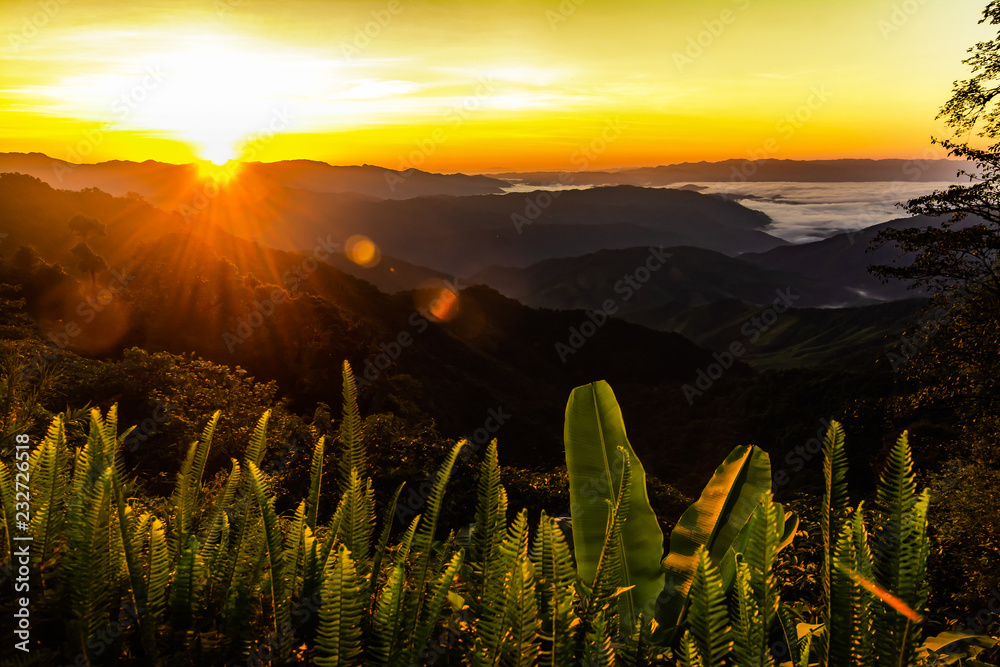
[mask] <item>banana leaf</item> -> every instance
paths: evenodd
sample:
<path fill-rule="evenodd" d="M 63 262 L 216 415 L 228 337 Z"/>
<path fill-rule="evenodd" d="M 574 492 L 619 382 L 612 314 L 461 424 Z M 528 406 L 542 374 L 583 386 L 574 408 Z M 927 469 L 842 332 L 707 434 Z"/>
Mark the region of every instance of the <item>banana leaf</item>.
<path fill-rule="evenodd" d="M 697 549 L 705 545 L 713 562 L 722 570 L 724 587 L 728 590 L 735 569 L 731 562 L 736 552 L 743 550 L 746 546 L 748 522 L 755 509 L 771 488 L 771 475 L 768 455 L 756 446 L 742 446 L 736 448 L 717 469 L 697 501 L 686 510 L 671 533 L 669 552 L 663 563 L 666 585 L 656 604 L 656 620 L 665 634 L 661 641 L 670 642 L 682 618 L 698 564 Z M 783 536 L 783 543 L 791 536 Z"/>
<path fill-rule="evenodd" d="M 619 493 L 625 462 L 622 452 L 627 456 L 631 468 L 627 516 L 617 545 L 623 565 L 621 587 L 632 587 L 626 594 L 632 622 L 642 612 L 647 620 L 652 618 L 656 600 L 663 588 L 663 575 L 660 565 L 663 553 L 663 535 L 648 499 L 644 470 L 628 440 L 620 409 L 611 387 L 604 380 L 574 389 L 567 402 L 564 435 L 566 459 L 569 476 L 574 551 L 579 575 L 586 583 L 593 581 L 609 525 L 609 515 Z"/>

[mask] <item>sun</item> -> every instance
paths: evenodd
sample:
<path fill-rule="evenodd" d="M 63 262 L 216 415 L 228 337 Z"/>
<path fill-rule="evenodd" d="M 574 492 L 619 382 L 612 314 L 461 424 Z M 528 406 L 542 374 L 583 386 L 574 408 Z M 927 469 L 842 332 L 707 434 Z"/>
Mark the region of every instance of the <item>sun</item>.
<path fill-rule="evenodd" d="M 225 142 L 220 142 L 204 145 L 200 148 L 200 154 L 203 159 L 208 161 L 217 166 L 222 166 L 232 160 L 237 158 L 235 147 Z"/>
<path fill-rule="evenodd" d="M 190 145 L 199 158 L 220 166 L 241 156 L 246 145 L 263 136 L 270 137 L 289 128 L 289 104 L 316 86 L 316 68 L 304 54 L 274 53 L 259 45 L 250 44 L 234 37 L 208 34 L 197 36 L 180 48 L 157 55 L 154 59 L 163 79 L 139 110 L 140 117 L 134 119 L 136 124 L 176 136 Z M 274 122 L 275 117 L 285 120 L 283 126 Z"/>

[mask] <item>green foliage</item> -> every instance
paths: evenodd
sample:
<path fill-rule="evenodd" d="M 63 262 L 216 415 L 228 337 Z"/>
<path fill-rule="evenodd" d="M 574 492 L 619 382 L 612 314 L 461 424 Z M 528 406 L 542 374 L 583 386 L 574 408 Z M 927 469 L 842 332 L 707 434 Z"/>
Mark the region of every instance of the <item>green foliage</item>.
<path fill-rule="evenodd" d="M 329 522 L 319 522 L 317 508 L 331 499 L 321 483 L 323 435 L 316 435 L 311 482 L 291 511 L 278 511 L 271 476 L 260 467 L 268 459 L 269 412 L 259 418 L 242 458 L 217 485 L 202 485 L 203 472 L 224 416 L 216 412 L 187 451 L 171 496 L 145 501 L 130 494 L 118 454 L 129 432 L 119 434 L 117 409 L 90 411 L 88 433 L 70 436 L 65 415 L 57 416 L 28 461 L 34 510 L 29 530 L 34 539 L 33 637 L 44 637 L 51 650 L 38 657 L 138 665 L 265 663 L 269 664 L 368 665 L 455 664 L 489 665 L 668 664 L 747 667 L 779 664 L 773 649 L 783 638 L 793 665 L 914 665 L 949 651 L 975 652 L 992 644 L 986 637 L 951 633 L 923 641 L 920 627 L 927 603 L 927 493 L 917 493 L 906 435 L 897 441 L 882 476 L 873 514 L 849 507 L 844 480 L 843 431 L 835 423 L 825 443 L 827 485 L 821 513 L 826 584 L 821 601 L 823 625 L 810 624 L 781 599 L 778 560 L 798 524 L 757 480 L 770 474 L 766 457 L 751 448 L 739 448 L 719 469 L 700 498 L 676 525 L 664 567 L 677 574 L 694 562 L 675 632 L 667 633 L 633 601 L 629 530 L 641 467 L 625 436 L 610 388 L 601 410 L 581 416 L 618 414 L 618 422 L 604 418 L 586 445 L 578 424 L 566 426 L 577 458 L 610 455 L 601 532 L 586 530 L 580 513 L 574 513 L 573 550 L 558 521 L 543 511 L 534 523 L 523 509 L 510 521 L 494 441 L 480 464 L 473 534 L 466 549 L 438 529 L 447 487 L 465 442 L 454 444 L 433 480 L 423 508 L 393 540 L 391 533 L 401 486 L 388 504 L 376 539 L 373 481 L 359 472 L 368 454 L 359 448 Z M 15 499 L 9 466 L 0 463 L 0 499 L 5 532 L 0 555 L 9 564 Z M 571 488 L 579 490 L 578 464 L 568 464 Z M 133 622 L 112 625 L 124 610 L 131 610 Z M 580 552 L 592 554 L 589 568 L 581 568 Z M 352 437 L 364 442 L 362 422 Z M 10 614 L 10 602 L 2 600 L 0 612 Z"/>
<path fill-rule="evenodd" d="M 656 599 L 663 587 L 663 575 L 660 565 L 663 554 L 663 536 L 647 496 L 645 472 L 629 444 L 619 406 L 609 385 L 603 381 L 574 389 L 567 403 L 564 435 L 567 468 L 570 476 L 570 493 L 575 553 L 580 576 L 593 586 L 597 606 L 619 587 L 631 588 L 618 599 L 618 614 L 623 632 L 628 632 L 642 613 L 651 618 Z"/>
<path fill-rule="evenodd" d="M 343 413 L 340 431 L 341 449 L 339 466 L 340 478 L 340 490 L 342 494 L 351 484 L 352 471 L 356 470 L 358 477 L 364 479 L 367 475 L 367 463 L 361 438 L 361 422 L 357 402 L 357 392 L 353 373 L 349 364 L 345 361 L 343 365 Z"/>
<path fill-rule="evenodd" d="M 757 447 L 741 447 L 734 450 L 716 471 L 698 500 L 682 515 L 670 537 L 670 550 L 663 563 L 667 584 L 659 601 L 657 620 L 666 627 L 668 633 L 675 633 L 680 626 L 691 586 L 698 568 L 698 548 L 707 547 L 711 558 L 721 569 L 724 588 L 728 589 L 735 574 L 735 555 L 744 550 L 748 539 L 747 523 L 770 488 L 770 468 L 768 456 Z"/>

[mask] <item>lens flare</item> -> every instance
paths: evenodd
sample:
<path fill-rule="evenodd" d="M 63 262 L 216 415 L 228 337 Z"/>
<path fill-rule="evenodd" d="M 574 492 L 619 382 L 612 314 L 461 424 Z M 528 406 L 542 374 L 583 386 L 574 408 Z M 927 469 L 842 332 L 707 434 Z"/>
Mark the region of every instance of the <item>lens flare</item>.
<path fill-rule="evenodd" d="M 376 266 L 381 260 L 381 254 L 377 245 L 367 237 L 362 235 L 356 235 L 349 238 L 345 245 L 345 252 L 348 258 L 355 263 L 363 267 L 368 268 Z"/>
<path fill-rule="evenodd" d="M 416 292 L 417 309 L 427 318 L 437 322 L 450 321 L 458 314 L 460 305 L 460 295 L 456 288 L 444 280 L 433 280 L 423 284 Z"/>

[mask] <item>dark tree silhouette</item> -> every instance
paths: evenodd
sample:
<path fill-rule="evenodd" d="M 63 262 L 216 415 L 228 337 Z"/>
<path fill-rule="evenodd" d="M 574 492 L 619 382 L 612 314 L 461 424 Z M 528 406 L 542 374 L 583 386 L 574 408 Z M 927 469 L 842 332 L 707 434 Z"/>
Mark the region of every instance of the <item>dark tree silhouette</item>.
<path fill-rule="evenodd" d="M 955 133 L 952 139 L 934 138 L 933 142 L 946 148 L 952 156 L 968 159 L 974 167 L 958 172 L 970 180 L 906 202 L 905 208 L 910 214 L 948 217 L 939 227 L 892 229 L 881 231 L 873 241 L 874 248 L 890 243 L 913 255 L 910 265 L 876 265 L 869 269 L 882 279 L 897 278 L 910 282 L 913 287 L 927 287 L 935 296 L 930 307 L 941 316 L 936 317 L 933 338 L 922 351 L 918 365 L 927 376 L 937 376 L 939 395 L 986 410 L 1000 403 L 1000 350 L 997 333 L 1000 329 L 1000 139 L 1000 33 L 996 38 L 975 44 L 963 62 L 971 67 L 972 77 L 955 83 L 950 97 L 938 114 Z M 994 0 L 985 7 L 980 23 L 1000 25 L 1000 1 Z M 972 216 L 971 225 L 956 225 Z"/>
<path fill-rule="evenodd" d="M 88 241 L 91 236 L 106 236 L 106 226 L 95 218 L 78 214 L 69 221 L 68 225 L 73 234 L 81 238 L 84 242 Z"/>
<path fill-rule="evenodd" d="M 96 254 L 85 241 L 82 241 L 72 249 L 72 253 L 78 258 L 78 267 L 82 273 L 89 273 L 92 279 L 92 289 L 96 292 L 96 274 L 105 271 L 108 267 L 104 258 Z"/>
<path fill-rule="evenodd" d="M 11 265 L 14 270 L 25 275 L 31 275 L 40 267 L 45 263 L 43 259 L 36 249 L 33 246 L 21 244 L 13 255 Z"/>
<path fill-rule="evenodd" d="M 96 275 L 108 268 L 105 260 L 91 249 L 88 243 L 88 239 L 93 236 L 106 236 L 106 226 L 95 218 L 78 214 L 69 221 L 68 225 L 73 234 L 82 240 L 71 251 L 78 259 L 77 266 L 81 272 L 90 274 L 92 281 L 92 288 L 96 293 Z"/>
<path fill-rule="evenodd" d="M 903 251 L 918 253 L 910 266 L 874 266 L 871 271 L 881 277 L 896 277 L 911 281 L 916 286 L 927 286 L 937 292 L 987 289 L 996 295 L 998 287 L 997 259 L 1000 248 L 1000 140 L 1000 56 L 1000 33 L 997 38 L 979 43 L 969 49 L 970 56 L 962 61 L 972 69 L 972 76 L 953 85 L 952 95 L 938 114 L 954 132 L 954 139 L 934 138 L 933 142 L 947 149 L 950 155 L 968 160 L 976 167 L 958 173 L 969 178 L 969 185 L 956 185 L 907 202 L 905 209 L 913 215 L 950 216 L 941 228 L 884 230 L 875 238 L 874 244 L 896 243 Z M 984 10 L 981 22 L 1000 26 L 1000 1 L 992 0 Z M 978 216 L 982 223 L 959 229 L 954 228 L 955 224 L 969 216 Z M 973 145 L 974 137 L 989 145 Z"/>
<path fill-rule="evenodd" d="M 940 227 L 885 230 L 877 235 L 872 245 L 894 244 L 913 256 L 911 264 L 871 266 L 872 273 L 883 278 L 899 278 L 929 289 L 934 296 L 922 323 L 910 329 L 911 347 L 903 371 L 913 392 L 900 401 L 904 409 L 926 410 L 943 422 L 954 420 L 955 428 L 948 452 L 955 468 L 963 472 L 951 483 L 960 485 L 961 493 L 944 494 L 932 509 L 938 529 L 935 538 L 940 555 L 929 575 L 937 592 L 951 604 L 980 606 L 972 600 L 1000 582 L 1000 546 L 994 537 L 1000 528 L 1000 450 L 995 445 L 1000 428 L 1000 186 L 1000 32 L 996 38 L 975 44 L 963 62 L 972 68 L 970 79 L 955 82 L 951 95 L 938 114 L 953 131 L 952 139 L 933 139 L 956 157 L 968 159 L 974 167 L 958 172 L 970 181 L 906 202 L 908 213 L 947 217 Z M 993 0 L 985 7 L 981 23 L 1000 26 L 1000 1 Z M 938 473 L 946 482 L 950 474 Z"/>

